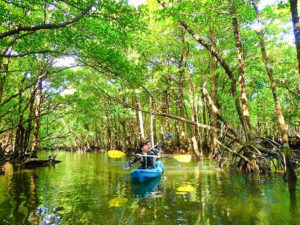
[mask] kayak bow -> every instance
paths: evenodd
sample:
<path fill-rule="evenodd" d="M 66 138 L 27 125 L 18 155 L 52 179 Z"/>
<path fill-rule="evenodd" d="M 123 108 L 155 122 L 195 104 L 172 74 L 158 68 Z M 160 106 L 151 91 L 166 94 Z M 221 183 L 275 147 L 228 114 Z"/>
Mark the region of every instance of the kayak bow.
<path fill-rule="evenodd" d="M 131 175 L 132 179 L 137 180 L 141 182 L 158 177 L 160 177 L 164 171 L 164 166 L 162 162 L 161 161 L 157 161 L 159 162 L 156 162 L 156 168 L 149 168 L 145 169 L 137 168 L 131 171 Z"/>

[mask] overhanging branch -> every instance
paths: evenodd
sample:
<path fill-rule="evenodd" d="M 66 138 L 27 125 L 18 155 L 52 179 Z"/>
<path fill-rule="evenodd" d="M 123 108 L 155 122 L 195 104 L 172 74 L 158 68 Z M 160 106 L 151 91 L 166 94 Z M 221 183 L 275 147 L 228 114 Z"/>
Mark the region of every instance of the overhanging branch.
<path fill-rule="evenodd" d="M 6 38 L 7 37 L 12 36 L 19 33 L 23 31 L 34 31 L 43 30 L 56 29 L 65 27 L 70 24 L 74 23 L 81 19 L 81 17 L 82 17 L 89 12 L 93 5 L 91 4 L 82 12 L 77 15 L 72 19 L 61 23 L 55 24 L 43 24 L 35 26 L 30 27 L 28 26 L 23 27 L 19 27 L 16 29 L 11 30 L 0 34 L 0 39 Z"/>

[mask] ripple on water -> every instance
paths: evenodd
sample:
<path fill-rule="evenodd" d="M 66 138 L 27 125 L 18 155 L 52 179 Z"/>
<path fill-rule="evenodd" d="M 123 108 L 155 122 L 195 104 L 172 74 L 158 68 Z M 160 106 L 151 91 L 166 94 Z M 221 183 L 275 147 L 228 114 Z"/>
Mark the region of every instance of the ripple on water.
<path fill-rule="evenodd" d="M 300 221 L 299 215 L 300 201 L 299 188 L 292 192 L 290 187 L 283 182 L 281 175 L 258 175 L 251 176 L 215 169 L 214 164 L 206 161 L 202 163 L 178 164 L 172 161 L 164 160 L 166 170 L 161 180 L 150 187 L 144 184 L 134 186 L 131 182 L 129 172 L 121 169 L 126 160 L 110 160 L 103 154 L 83 154 L 58 152 L 57 159 L 64 161 L 53 168 L 42 168 L 35 170 L 25 170 L 14 174 L 10 173 L 0 176 L 0 224 L 24 224 L 23 220 L 32 222 L 39 217 L 39 224 L 98 224 L 105 220 L 102 224 L 145 224 L 145 219 L 160 224 L 206 224 L 208 220 L 210 224 L 275 224 L 279 222 L 283 224 L 288 224 L 292 221 Z M 46 158 L 49 153 L 42 153 L 41 158 Z"/>

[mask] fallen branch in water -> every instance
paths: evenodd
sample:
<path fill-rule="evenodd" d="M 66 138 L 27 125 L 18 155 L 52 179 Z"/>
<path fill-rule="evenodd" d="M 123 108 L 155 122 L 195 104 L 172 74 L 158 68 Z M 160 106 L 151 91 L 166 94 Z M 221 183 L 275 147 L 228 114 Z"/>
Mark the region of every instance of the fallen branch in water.
<path fill-rule="evenodd" d="M 21 164 L 20 162 L 20 166 L 25 167 L 38 167 L 43 166 L 54 165 L 54 164 L 62 162 L 63 161 L 55 160 L 56 156 L 57 155 L 52 155 L 46 160 L 35 158 L 29 158 L 24 161 Z"/>

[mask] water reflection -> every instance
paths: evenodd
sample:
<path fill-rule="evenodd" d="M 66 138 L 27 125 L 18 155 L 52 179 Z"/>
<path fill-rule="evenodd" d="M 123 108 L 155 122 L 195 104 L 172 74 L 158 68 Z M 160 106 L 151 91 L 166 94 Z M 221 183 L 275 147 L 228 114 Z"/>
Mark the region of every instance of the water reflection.
<path fill-rule="evenodd" d="M 296 215 L 299 219 L 300 217 L 300 213 L 297 207 L 297 198 L 296 193 L 297 182 L 293 181 L 287 183 L 288 189 L 290 200 L 290 212 L 292 215 Z M 290 223 L 294 225 L 299 224 L 299 221 L 292 221 L 292 223 Z"/>
<path fill-rule="evenodd" d="M 289 186 L 283 180 L 280 175 L 275 175 L 248 176 L 216 169 L 212 163 L 207 161 L 199 163 L 179 164 L 170 160 L 164 162 L 166 170 L 162 178 L 158 178 L 145 183 L 138 183 L 130 180 L 129 171 L 122 170 L 125 160 L 110 159 L 104 154 L 91 153 L 85 154 L 59 152 L 57 159 L 64 161 L 54 167 L 56 168 L 45 167 L 37 169 L 19 170 L 10 164 L 5 165 L 2 169 L 6 175 L 0 176 L 0 224 L 139 224 L 259 224 L 296 224 L 300 221 L 299 208 L 299 182 Z M 42 153 L 42 157 L 47 157 L 50 153 Z"/>
<path fill-rule="evenodd" d="M 139 182 L 135 180 L 131 180 L 131 185 L 132 191 L 134 196 L 140 198 L 149 198 L 162 197 L 163 188 L 162 183 L 160 186 L 159 184 L 161 180 L 161 177 L 157 177 L 146 182 Z"/>
<path fill-rule="evenodd" d="M 128 200 L 128 199 L 124 197 L 119 195 L 119 196 L 116 197 L 108 201 L 108 202 L 109 207 L 119 207 L 124 206 L 124 205 Z"/>

